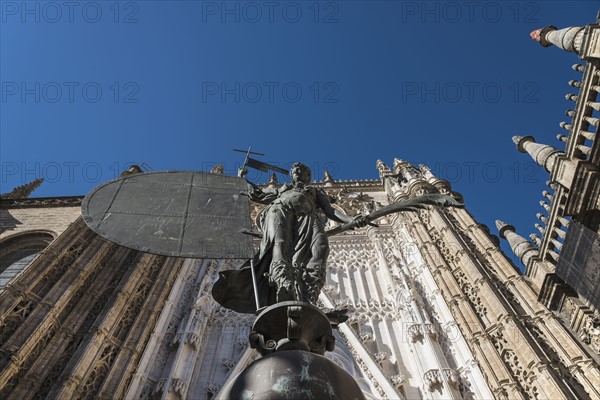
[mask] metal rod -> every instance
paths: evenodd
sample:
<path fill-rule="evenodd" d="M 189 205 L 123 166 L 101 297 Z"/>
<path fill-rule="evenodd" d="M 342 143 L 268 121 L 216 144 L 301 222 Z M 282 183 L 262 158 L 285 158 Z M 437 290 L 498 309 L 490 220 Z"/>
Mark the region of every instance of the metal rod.
<path fill-rule="evenodd" d="M 247 151 L 245 158 L 244 163 L 242 168 L 246 168 L 248 161 L 249 156 L 252 152 L 251 151 L 251 146 L 250 146 Z"/>
<path fill-rule="evenodd" d="M 260 308 L 260 303 L 258 295 L 257 284 L 257 282 L 254 267 L 254 259 L 253 257 L 250 261 L 250 265 L 251 271 L 252 281 L 255 298 L 256 305 L 256 309 L 259 310 Z"/>
<path fill-rule="evenodd" d="M 233 149 L 233 151 L 235 151 L 245 153 L 249 152 L 251 154 L 264 156 L 266 154 L 256 152 L 252 152 L 248 150 Z"/>

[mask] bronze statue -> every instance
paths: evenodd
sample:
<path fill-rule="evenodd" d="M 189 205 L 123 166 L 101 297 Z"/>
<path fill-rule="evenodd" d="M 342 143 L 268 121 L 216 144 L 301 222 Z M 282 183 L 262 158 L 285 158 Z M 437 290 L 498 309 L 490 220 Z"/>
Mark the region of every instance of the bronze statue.
<path fill-rule="evenodd" d="M 262 237 L 259 253 L 253 258 L 260 307 L 288 300 L 300 301 L 315 304 L 325 281 L 326 262 L 329 251 L 327 236 L 324 229 L 326 220 L 322 215 L 337 222 L 350 224 L 354 227 L 360 227 L 367 224 L 366 216 L 361 215 L 351 217 L 339 212 L 332 207 L 328 196 L 321 188 L 310 186 L 311 174 L 309 167 L 301 163 L 295 163 L 290 170 L 291 183 L 276 189 L 262 189 L 250 182 L 249 196 L 251 200 L 267 205 L 259 216 L 259 227 L 262 232 Z M 251 313 L 255 311 L 250 265 L 246 265 L 239 271 L 223 271 L 213 288 L 213 297 L 224 306 L 239 312 Z M 245 176 L 248 170 L 241 168 L 240 175 Z"/>
<path fill-rule="evenodd" d="M 432 206 L 448 206 L 463 207 L 461 203 L 449 195 L 437 193 L 426 194 L 398 201 L 378 209 L 366 215 L 348 216 L 336 210 L 332 207 L 328 196 L 323 189 L 309 185 L 312 176 L 309 167 L 301 163 L 295 163 L 290 170 L 292 183 L 276 189 L 268 188 L 262 189 L 248 180 L 249 188 L 248 195 L 251 200 L 267 205 L 259 215 L 258 225 L 262 233 L 259 253 L 239 270 L 221 271 L 219 280 L 214 284 L 212 292 L 214 299 L 225 307 L 241 313 L 252 313 L 261 308 L 284 301 L 296 301 L 315 304 L 325 281 L 326 261 L 329 253 L 328 236 L 367 225 L 377 226 L 372 221 L 389 214 L 405 211 L 416 211 Z M 323 230 L 327 218 L 343 224 L 327 231 Z M 253 164 L 263 170 L 276 168 L 252 159 Z M 239 175 L 244 177 L 247 173 L 246 167 L 241 167 Z"/>

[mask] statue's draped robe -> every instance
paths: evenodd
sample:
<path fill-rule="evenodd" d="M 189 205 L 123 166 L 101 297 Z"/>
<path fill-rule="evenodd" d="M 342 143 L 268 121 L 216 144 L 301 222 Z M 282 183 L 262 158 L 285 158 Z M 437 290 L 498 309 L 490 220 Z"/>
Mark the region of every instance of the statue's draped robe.
<path fill-rule="evenodd" d="M 316 246 L 327 247 L 327 240 L 324 230 L 324 223 L 320 217 L 317 202 L 317 188 L 311 187 L 297 189 L 289 185 L 284 185 L 278 190 L 267 192 L 250 192 L 251 199 L 268 205 L 259 215 L 259 225 L 262 231 L 262 238 L 259 251 L 254 258 L 254 266 L 260 303 L 261 307 L 276 303 L 276 287 L 269 283 L 269 276 L 275 275 L 272 264 L 274 243 L 278 243 L 282 251 L 282 255 L 297 278 L 298 284 L 302 285 L 301 291 L 320 290 L 323 284 L 327 251 L 320 252 L 319 259 L 315 259 L 313 250 Z M 212 290 L 213 298 L 223 306 L 241 313 L 254 313 L 256 309 L 250 266 L 250 262 L 246 262 L 241 269 L 222 271 Z M 316 282 L 318 287 L 307 288 L 306 286 Z"/>

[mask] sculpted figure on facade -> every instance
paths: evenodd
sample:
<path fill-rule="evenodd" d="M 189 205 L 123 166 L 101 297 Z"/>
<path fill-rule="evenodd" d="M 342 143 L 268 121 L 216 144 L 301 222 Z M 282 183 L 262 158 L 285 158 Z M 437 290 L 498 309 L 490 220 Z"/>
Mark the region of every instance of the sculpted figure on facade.
<path fill-rule="evenodd" d="M 291 183 L 277 188 L 268 188 L 262 189 L 250 182 L 248 195 L 251 200 L 266 205 L 258 218 L 258 223 L 262 236 L 259 252 L 254 258 L 254 266 L 260 306 L 267 306 L 278 302 L 291 300 L 315 303 L 325 282 L 326 263 L 329 252 L 329 245 L 324 228 L 327 218 L 340 223 L 353 223 L 359 227 L 368 224 L 363 215 L 350 217 L 333 208 L 327 195 L 323 189 L 311 186 L 311 172 L 309 167 L 301 163 L 295 163 L 290 170 Z M 239 312 L 249 313 L 255 311 L 250 262 L 238 271 L 223 271 L 213 289 L 213 296 L 221 305 Z M 244 168 L 240 170 L 240 176 L 245 176 L 247 172 Z"/>

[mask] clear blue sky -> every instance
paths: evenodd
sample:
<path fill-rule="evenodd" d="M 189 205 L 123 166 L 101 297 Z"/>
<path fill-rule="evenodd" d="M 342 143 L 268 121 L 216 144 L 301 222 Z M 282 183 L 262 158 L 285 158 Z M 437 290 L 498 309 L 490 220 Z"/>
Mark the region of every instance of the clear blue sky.
<path fill-rule="evenodd" d="M 511 136 L 531 134 L 539 141 L 562 147 L 555 138 L 565 111 L 573 105 L 563 97 L 574 90 L 566 82 L 581 76 L 570 68 L 579 58 L 556 48 L 543 48 L 529 39 L 529 31 L 551 24 L 561 27 L 593 23 L 600 4 L 596 1 L 458 1 L 274 1 L 270 2 L 204 1 L 1 1 L 0 37 L 0 129 L 1 193 L 40 176 L 47 178 L 35 197 L 81 195 L 116 175 L 130 163 L 146 163 L 156 170 L 207 170 L 219 162 L 232 174 L 244 157 L 231 149 L 251 147 L 266 154 L 262 159 L 285 167 L 298 160 L 311 165 L 318 179 L 327 168 L 336 179 L 375 179 L 377 158 L 391 166 L 394 157 L 427 165 L 464 195 L 468 209 L 495 233 L 495 218 L 514 224 L 525 237 L 531 232 L 548 175 L 527 156 L 516 151 Z M 255 174 L 250 179 L 265 181 L 267 176 Z"/>

